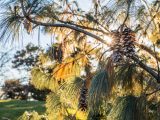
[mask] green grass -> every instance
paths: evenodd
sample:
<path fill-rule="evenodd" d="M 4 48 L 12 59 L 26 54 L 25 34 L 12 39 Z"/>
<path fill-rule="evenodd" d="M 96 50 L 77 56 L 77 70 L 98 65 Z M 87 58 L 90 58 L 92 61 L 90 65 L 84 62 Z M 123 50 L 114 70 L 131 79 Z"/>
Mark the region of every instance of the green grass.
<path fill-rule="evenodd" d="M 18 117 L 22 115 L 25 111 L 34 111 L 34 110 L 38 112 L 39 114 L 43 114 L 45 111 L 45 107 L 44 102 L 36 101 L 27 101 L 17 100 L 5 101 L 0 100 L 0 120 L 4 120 L 4 118 L 7 118 L 11 120 L 17 120 Z"/>

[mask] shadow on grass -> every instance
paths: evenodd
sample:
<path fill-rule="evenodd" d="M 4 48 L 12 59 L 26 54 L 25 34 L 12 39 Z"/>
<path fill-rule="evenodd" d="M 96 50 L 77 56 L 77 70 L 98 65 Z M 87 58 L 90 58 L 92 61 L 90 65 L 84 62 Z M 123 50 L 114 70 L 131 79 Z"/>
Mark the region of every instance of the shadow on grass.
<path fill-rule="evenodd" d="M 44 113 L 45 111 L 45 107 L 44 102 L 38 101 L 30 101 L 16 100 L 13 100 L 9 101 L 0 101 L 0 120 L 3 120 L 3 118 L 8 118 L 12 120 L 17 120 L 18 117 L 22 115 L 25 111 L 36 111 L 40 114 Z"/>

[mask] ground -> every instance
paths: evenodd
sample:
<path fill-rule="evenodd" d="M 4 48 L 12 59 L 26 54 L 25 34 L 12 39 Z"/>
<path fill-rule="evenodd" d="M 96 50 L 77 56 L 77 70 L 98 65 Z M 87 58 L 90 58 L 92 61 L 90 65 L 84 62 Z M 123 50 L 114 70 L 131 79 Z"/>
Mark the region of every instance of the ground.
<path fill-rule="evenodd" d="M 0 100 L 0 120 L 18 120 L 16 119 L 24 113 L 24 111 L 34 111 L 34 110 L 38 112 L 40 114 L 44 113 L 45 111 L 45 107 L 44 102 L 36 101 L 30 101 L 14 100 Z"/>

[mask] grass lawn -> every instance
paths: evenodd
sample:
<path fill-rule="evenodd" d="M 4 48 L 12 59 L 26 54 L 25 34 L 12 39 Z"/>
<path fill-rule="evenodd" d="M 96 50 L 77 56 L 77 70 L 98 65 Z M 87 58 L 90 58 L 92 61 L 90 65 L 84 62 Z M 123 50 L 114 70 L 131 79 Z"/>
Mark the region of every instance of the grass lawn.
<path fill-rule="evenodd" d="M 7 118 L 11 120 L 18 120 L 16 119 L 24 113 L 24 111 L 31 111 L 35 110 L 36 111 L 40 114 L 43 114 L 41 113 L 45 112 L 45 107 L 44 102 L 36 101 L 30 101 L 14 100 L 0 100 L 0 120 L 7 120 L 4 118 Z"/>

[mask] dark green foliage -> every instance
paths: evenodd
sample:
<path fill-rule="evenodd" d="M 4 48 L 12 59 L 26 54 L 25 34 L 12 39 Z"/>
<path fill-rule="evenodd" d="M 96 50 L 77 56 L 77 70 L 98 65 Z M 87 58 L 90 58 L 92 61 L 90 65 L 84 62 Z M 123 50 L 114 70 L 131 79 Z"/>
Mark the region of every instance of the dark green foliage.
<path fill-rule="evenodd" d="M 101 99 L 105 99 L 110 94 L 111 90 L 112 87 L 109 78 L 108 80 L 108 76 L 107 71 L 104 70 L 104 71 L 99 72 L 93 79 L 91 82 L 91 86 L 89 92 L 89 98 L 91 101 L 89 102 L 95 103 L 101 100 Z"/>
<path fill-rule="evenodd" d="M 103 115 L 98 113 L 96 115 L 94 112 L 93 116 L 91 113 L 89 113 L 88 118 L 88 120 L 103 120 L 104 115 L 103 117 Z"/>
<path fill-rule="evenodd" d="M 107 103 L 107 101 L 104 101 L 100 104 L 102 105 L 98 108 L 100 108 L 99 111 L 96 111 L 90 110 L 87 118 L 89 120 L 107 120 L 107 117 L 110 112 L 112 108 L 112 104 L 111 103 Z"/>
<path fill-rule="evenodd" d="M 108 120 L 146 120 L 144 113 L 144 109 L 143 107 L 144 101 L 144 97 L 143 100 L 139 98 L 129 95 L 130 96 L 121 97 L 116 100 L 116 102 L 113 107 L 110 113 L 109 112 Z"/>
<path fill-rule="evenodd" d="M 110 80 L 108 79 L 108 75 L 107 71 L 103 70 L 104 71 L 99 72 L 93 79 L 91 82 L 91 86 L 89 90 L 89 103 L 90 113 L 97 116 L 97 114 L 99 115 L 103 115 L 103 111 L 104 112 L 102 108 L 106 102 L 106 101 L 109 96 L 111 92 L 112 86 L 112 80 Z"/>
<path fill-rule="evenodd" d="M 156 102 L 153 100 L 149 101 L 148 100 L 147 105 L 149 110 L 148 115 L 149 116 L 148 120 L 159 120 L 160 116 L 160 102 Z"/>
<path fill-rule="evenodd" d="M 89 22 L 96 22 L 95 18 L 93 18 L 95 17 L 90 14 L 86 14 L 86 17 Z"/>
<path fill-rule="evenodd" d="M 137 73 L 136 68 L 136 64 L 132 63 L 127 63 L 123 65 L 118 67 L 117 70 L 115 77 L 116 81 L 118 84 L 122 85 L 122 87 L 127 89 L 128 88 L 132 88 L 133 84 L 133 78 L 136 74 Z"/>

